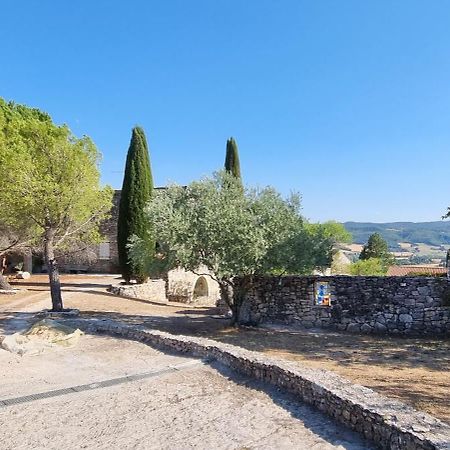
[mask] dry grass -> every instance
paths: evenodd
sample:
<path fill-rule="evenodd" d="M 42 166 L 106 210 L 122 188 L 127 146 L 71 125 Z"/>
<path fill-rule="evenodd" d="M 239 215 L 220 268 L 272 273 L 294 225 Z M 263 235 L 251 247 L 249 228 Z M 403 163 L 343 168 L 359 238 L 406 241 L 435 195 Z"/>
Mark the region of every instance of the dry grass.
<path fill-rule="evenodd" d="M 450 369 L 450 341 L 437 339 L 386 338 L 365 336 L 359 336 L 329 332 L 262 330 L 225 330 L 212 336 L 218 340 L 269 354 L 278 357 L 300 362 L 311 367 L 331 370 L 357 383 L 371 388 L 384 395 L 398 399 L 418 409 L 429 413 L 445 421 L 450 422 L 450 404 L 448 397 L 450 386 L 450 377 L 448 373 Z"/>

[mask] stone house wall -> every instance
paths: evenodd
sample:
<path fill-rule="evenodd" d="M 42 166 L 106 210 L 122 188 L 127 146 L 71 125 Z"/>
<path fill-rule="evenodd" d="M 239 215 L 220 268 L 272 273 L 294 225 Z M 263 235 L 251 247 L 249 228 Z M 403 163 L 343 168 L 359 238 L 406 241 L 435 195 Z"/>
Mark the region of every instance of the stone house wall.
<path fill-rule="evenodd" d="M 186 271 L 182 269 L 176 269 L 169 272 L 168 277 L 168 285 L 167 292 L 168 300 L 185 303 L 201 303 L 215 305 L 220 297 L 220 292 L 218 283 L 207 274 L 211 273 L 205 268 L 200 268 L 197 273 L 202 274 L 206 274 L 200 276 L 191 272 Z"/>
<path fill-rule="evenodd" d="M 306 327 L 315 327 L 328 328 L 351 332 L 374 333 L 407 334 L 417 333 L 450 334 L 450 306 L 444 306 L 450 296 L 450 283 L 444 278 L 414 277 L 361 277 L 339 276 L 324 277 L 314 276 L 290 276 L 286 277 L 264 277 L 256 279 L 255 286 L 248 294 L 242 307 L 240 321 L 257 324 L 268 323 L 294 324 Z M 331 306 L 319 306 L 315 304 L 315 290 L 316 282 L 329 282 L 331 297 Z"/>
<path fill-rule="evenodd" d="M 109 258 L 102 259 L 100 253 L 100 245 L 95 249 L 97 258 L 92 264 L 88 266 L 87 271 L 95 273 L 119 273 L 119 262 L 117 242 L 117 223 L 119 211 L 120 195 L 121 191 L 116 190 L 113 197 L 113 205 L 110 213 L 110 217 L 101 224 L 100 228 L 100 232 L 104 239 L 105 244 L 109 243 Z"/>

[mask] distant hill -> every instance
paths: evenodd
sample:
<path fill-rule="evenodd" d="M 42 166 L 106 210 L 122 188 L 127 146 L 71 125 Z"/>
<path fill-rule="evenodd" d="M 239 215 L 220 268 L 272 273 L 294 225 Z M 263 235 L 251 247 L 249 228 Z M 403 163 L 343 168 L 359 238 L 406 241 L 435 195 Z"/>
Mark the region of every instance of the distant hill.
<path fill-rule="evenodd" d="M 377 232 L 383 236 L 391 249 L 395 249 L 399 247 L 399 243 L 402 242 L 414 244 L 421 243 L 436 247 L 450 245 L 450 221 L 438 221 L 436 222 L 408 222 L 376 223 L 348 222 L 344 223 L 345 228 L 352 234 L 354 243 L 362 244 L 366 243 L 371 234 Z"/>

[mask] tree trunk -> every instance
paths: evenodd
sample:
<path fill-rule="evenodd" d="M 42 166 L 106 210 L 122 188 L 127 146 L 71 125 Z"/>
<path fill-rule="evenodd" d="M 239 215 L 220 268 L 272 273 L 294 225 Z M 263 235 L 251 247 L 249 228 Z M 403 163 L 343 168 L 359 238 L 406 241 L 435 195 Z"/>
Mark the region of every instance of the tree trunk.
<path fill-rule="evenodd" d="M 220 293 L 221 301 L 222 306 L 223 304 L 227 305 L 230 309 L 232 313 L 232 323 L 234 323 L 234 314 L 232 300 L 232 295 L 230 287 L 227 283 L 222 281 L 218 281 Z"/>
<path fill-rule="evenodd" d="M 44 255 L 45 261 L 47 268 L 49 277 L 50 289 L 52 304 L 52 311 L 63 311 L 63 305 L 61 291 L 61 284 L 60 280 L 59 271 L 57 264 L 54 253 L 54 232 L 50 227 L 45 231 L 44 250 Z"/>
<path fill-rule="evenodd" d="M 13 289 L 11 285 L 8 282 L 1 272 L 0 273 L 0 290 L 11 290 Z"/>
<path fill-rule="evenodd" d="M 231 291 L 232 295 L 232 300 L 233 308 L 232 308 L 234 319 L 234 323 L 243 324 L 248 324 L 248 319 L 246 316 L 245 311 L 242 311 L 242 308 L 246 299 L 246 297 L 253 284 L 253 276 L 242 276 L 233 282 L 233 286 Z"/>

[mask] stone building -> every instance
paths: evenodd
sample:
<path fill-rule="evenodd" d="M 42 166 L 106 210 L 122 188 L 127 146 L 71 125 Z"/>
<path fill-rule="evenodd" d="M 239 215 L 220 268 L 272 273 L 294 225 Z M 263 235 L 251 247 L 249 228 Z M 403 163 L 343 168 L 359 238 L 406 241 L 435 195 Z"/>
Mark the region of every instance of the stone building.
<path fill-rule="evenodd" d="M 138 285 L 116 289 L 117 293 L 133 297 L 182 302 L 187 303 L 197 303 L 215 305 L 220 296 L 219 286 L 209 275 L 209 271 L 205 268 L 200 268 L 198 272 L 201 276 L 181 269 L 176 269 L 169 272 L 166 280 L 154 280 L 142 285 Z M 113 199 L 113 205 L 108 219 L 100 226 L 100 231 L 105 240 L 92 250 L 92 254 L 88 261 L 64 261 L 61 265 L 61 271 L 76 273 L 80 272 L 97 273 L 120 273 L 119 267 L 117 243 L 117 227 L 121 190 L 116 190 Z"/>

